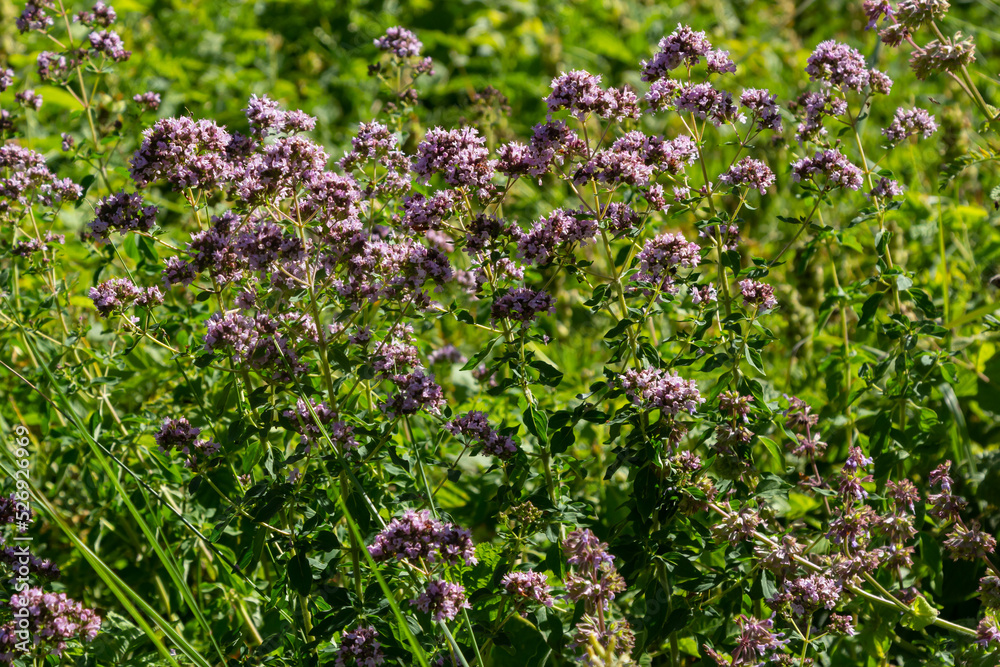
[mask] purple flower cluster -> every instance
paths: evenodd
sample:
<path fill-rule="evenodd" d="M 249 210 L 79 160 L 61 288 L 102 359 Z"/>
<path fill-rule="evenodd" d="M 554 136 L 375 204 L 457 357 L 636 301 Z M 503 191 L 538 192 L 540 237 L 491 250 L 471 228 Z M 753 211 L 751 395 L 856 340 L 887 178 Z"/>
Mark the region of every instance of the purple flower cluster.
<path fill-rule="evenodd" d="M 35 650 L 60 655 L 67 646 L 67 642 L 73 640 L 91 642 L 101 629 L 102 619 L 95 611 L 86 607 L 62 593 L 46 593 L 40 588 L 34 587 L 21 592 L 13 593 L 4 605 L 17 615 L 26 613 L 27 627 L 15 620 L 0 628 L 0 654 L 15 654 L 18 640 L 15 628 L 27 629 Z"/>
<path fill-rule="evenodd" d="M 810 79 L 845 90 L 860 92 L 869 86 L 876 92 L 886 94 L 893 83 L 884 74 L 876 70 L 868 70 L 863 56 L 854 48 L 834 40 L 827 40 L 819 44 L 807 60 L 806 73 L 810 75 Z"/>
<path fill-rule="evenodd" d="M 800 159 L 792 165 L 793 180 L 798 181 L 814 180 L 817 175 L 826 176 L 828 189 L 843 187 L 853 190 L 859 190 L 863 183 L 863 174 L 861 170 L 850 162 L 847 157 L 835 149 L 829 149 L 824 151 L 817 151 L 814 157 Z"/>
<path fill-rule="evenodd" d="M 574 530 L 567 535 L 563 545 L 567 556 L 567 563 L 575 567 L 575 572 L 566 575 L 565 581 L 568 598 L 575 602 L 581 600 L 585 601 L 588 612 L 606 609 L 617 593 L 626 590 L 625 582 L 614 566 L 614 556 L 607 552 L 608 545 L 600 541 L 594 533 L 587 528 Z"/>
<path fill-rule="evenodd" d="M 8 496 L 0 496 L 0 526 L 12 524 L 22 520 L 29 522 L 32 520 L 33 512 L 29 506 L 19 501 L 13 493 Z"/>
<path fill-rule="evenodd" d="M 435 383 L 433 375 L 425 375 L 421 369 L 408 374 L 393 376 L 392 380 L 396 386 L 397 392 L 387 399 L 382 409 L 387 417 L 391 418 L 401 415 L 413 415 L 422 409 L 436 414 L 445 402 L 441 387 Z"/>
<path fill-rule="evenodd" d="M 166 453 L 172 450 L 178 451 L 186 457 L 184 466 L 192 470 L 198 470 L 208 463 L 221 451 L 221 447 L 211 439 L 198 439 L 202 429 L 192 426 L 185 417 L 173 419 L 166 419 L 158 432 L 154 437 L 160 451 Z"/>
<path fill-rule="evenodd" d="M 779 133 L 783 130 L 780 112 L 780 108 L 776 102 L 777 96 L 770 94 L 768 90 L 750 88 L 743 91 L 740 97 L 740 105 L 748 110 L 751 115 L 751 122 L 756 122 L 758 131 L 769 130 Z"/>
<path fill-rule="evenodd" d="M 134 95 L 132 99 L 143 111 L 155 111 L 161 106 L 161 97 L 158 93 L 151 91 Z"/>
<path fill-rule="evenodd" d="M 40 558 L 34 555 L 27 546 L 22 543 L 12 547 L 7 547 L 0 551 L 0 562 L 9 567 L 14 575 L 23 576 L 29 573 L 45 580 L 57 580 L 61 574 L 59 567 L 49 560 Z"/>
<path fill-rule="evenodd" d="M 740 292 L 743 298 L 743 306 L 748 308 L 752 307 L 761 311 L 768 311 L 777 307 L 778 303 L 774 296 L 773 288 L 769 285 L 750 279 L 745 279 L 739 282 Z"/>
<path fill-rule="evenodd" d="M 264 313 L 259 313 L 254 316 L 245 315 L 237 311 L 223 313 L 214 313 L 207 323 L 204 339 L 204 348 L 209 351 L 220 351 L 230 353 L 234 362 L 241 364 L 245 363 L 254 369 L 261 370 L 267 368 L 277 368 L 276 380 L 290 377 L 289 372 L 304 372 L 306 368 L 289 344 L 289 339 L 279 333 L 279 323 Z"/>
<path fill-rule="evenodd" d="M 44 10 L 47 8 L 51 9 L 52 3 L 45 0 L 41 0 L 38 2 L 27 2 L 22 12 L 16 20 L 16 25 L 21 34 L 31 31 L 39 31 L 44 32 L 53 25 L 54 21 Z"/>
<path fill-rule="evenodd" d="M 232 138 L 223 128 L 209 120 L 196 120 L 186 117 L 161 119 L 143 133 L 143 142 L 134 154 L 131 163 L 131 175 L 137 187 L 143 187 L 160 180 L 166 180 L 176 189 L 217 187 L 232 178 L 232 167 L 227 158 L 226 150 Z"/>
<path fill-rule="evenodd" d="M 829 92 L 808 92 L 799 97 L 794 106 L 797 110 L 801 110 L 800 117 L 804 120 L 797 126 L 796 139 L 803 142 L 816 137 L 826 135 L 827 131 L 823 124 L 823 119 L 829 116 L 834 117 L 842 115 L 847 111 L 847 102 L 843 98 L 835 96 Z"/>
<path fill-rule="evenodd" d="M 732 653 L 731 659 L 726 659 L 706 644 L 704 648 L 706 654 L 710 657 L 721 667 L 756 667 L 772 660 L 778 660 L 782 650 L 789 640 L 782 639 L 783 633 L 773 633 L 773 619 L 761 620 L 740 614 L 735 620 L 740 629 L 740 635 L 737 641 L 737 646 Z"/>
<path fill-rule="evenodd" d="M 332 441 L 340 447 L 342 451 L 349 451 L 357 448 L 357 444 L 353 436 L 353 428 L 342 421 L 336 420 L 337 414 L 324 401 L 318 404 L 310 397 L 310 402 L 316 415 Z M 308 444 L 321 437 L 322 433 L 307 405 L 302 399 L 298 399 L 294 410 L 287 410 L 282 413 L 286 418 L 295 420 L 299 428 L 301 443 Z"/>
<path fill-rule="evenodd" d="M 516 444 L 510 436 L 501 435 L 489 425 L 488 417 L 486 413 L 478 411 L 471 411 L 448 422 L 444 427 L 455 436 L 463 435 L 467 436 L 475 442 L 477 446 L 481 446 L 484 454 L 495 456 L 503 460 L 507 460 L 517 453 L 518 449 Z"/>
<path fill-rule="evenodd" d="M 544 265 L 556 254 L 558 246 L 571 246 L 576 243 L 583 245 L 594 238 L 598 230 L 597 222 L 590 216 L 582 212 L 575 212 L 556 209 L 547 217 L 541 219 L 527 232 L 521 232 L 517 240 L 520 257 L 529 263 Z"/>
<path fill-rule="evenodd" d="M 68 178 L 57 179 L 54 173 L 48 168 L 42 155 L 29 149 L 13 144 L 0 145 L 0 215 L 15 207 L 26 208 L 35 204 L 47 207 L 54 207 L 59 203 L 77 200 L 82 194 L 82 188 Z"/>
<path fill-rule="evenodd" d="M 317 119 L 298 110 L 288 111 L 283 111 L 277 103 L 266 96 L 260 97 L 252 94 L 244 111 L 252 132 L 256 137 L 264 138 L 273 133 L 281 133 L 292 134 L 298 132 L 314 130 Z"/>
<path fill-rule="evenodd" d="M 344 632 L 341 638 L 335 662 L 335 667 L 376 667 L 385 662 L 385 657 L 378 639 L 378 633 L 372 625 L 356 627 L 352 630 Z"/>
<path fill-rule="evenodd" d="M 688 241 L 679 233 L 665 233 L 648 240 L 637 256 L 640 270 L 635 278 L 639 281 L 652 283 L 660 290 L 671 294 L 677 290 L 673 285 L 675 273 L 678 267 L 691 268 L 698 266 L 701 260 L 701 249 L 699 245 Z"/>
<path fill-rule="evenodd" d="M 401 27 L 395 26 L 387 29 L 384 35 L 374 40 L 374 45 L 381 50 L 392 54 L 401 59 L 411 57 L 416 57 L 420 55 L 423 45 L 413 32 Z"/>
<path fill-rule="evenodd" d="M 495 300 L 491 309 L 491 315 L 494 320 L 508 319 L 522 323 L 522 326 L 526 326 L 534 320 L 542 312 L 551 314 L 555 312 L 555 300 L 548 292 L 526 288 L 516 288 L 504 294 Z"/>
<path fill-rule="evenodd" d="M 113 7 L 99 0 L 97 1 L 89 12 L 81 11 L 75 15 L 74 20 L 88 27 L 108 27 L 117 21 L 117 15 Z"/>
<path fill-rule="evenodd" d="M 432 615 L 434 621 L 453 620 L 461 610 L 471 608 L 465 596 L 465 588 L 461 585 L 442 580 L 432 580 L 417 598 L 410 600 L 410 604 L 421 611 Z"/>
<path fill-rule="evenodd" d="M 890 15 L 900 24 L 910 30 L 915 30 L 924 24 L 944 18 L 950 6 L 949 0 L 900 0 Z"/>
<path fill-rule="evenodd" d="M 149 308 L 163 303 L 163 295 L 159 288 L 154 286 L 143 289 L 135 285 L 131 280 L 122 278 L 108 280 L 90 289 L 89 296 L 93 301 L 96 309 L 102 316 L 107 317 L 117 311 L 122 311 L 134 305 Z"/>
<path fill-rule="evenodd" d="M 90 33 L 88 37 L 92 51 L 117 62 L 121 62 L 127 60 L 131 57 L 132 52 L 125 49 L 121 38 L 116 32 L 108 30 L 101 30 Z"/>
<path fill-rule="evenodd" d="M 670 415 L 676 415 L 683 410 L 693 415 L 705 400 L 700 394 L 694 380 L 687 381 L 680 377 L 676 371 L 666 371 L 654 368 L 646 368 L 641 370 L 629 369 L 620 378 L 621 385 L 632 402 L 645 409 L 658 409 Z"/>
<path fill-rule="evenodd" d="M 28 109 L 40 110 L 43 103 L 43 98 L 41 94 L 32 89 L 26 89 L 15 94 L 15 100 L 25 108 Z"/>
<path fill-rule="evenodd" d="M 720 91 L 707 82 L 684 86 L 678 93 L 675 104 L 678 112 L 688 112 L 693 114 L 698 118 L 707 120 L 716 126 L 738 122 L 745 122 L 746 118 L 735 105 L 731 94 L 725 91 Z"/>
<path fill-rule="evenodd" d="M 889 127 L 883 129 L 882 133 L 891 144 L 896 144 L 913 135 L 919 134 L 926 139 L 938 129 L 934 117 L 925 110 L 917 108 L 908 110 L 903 108 L 898 108 L 895 112 L 893 120 Z"/>
<path fill-rule="evenodd" d="M 910 60 L 911 67 L 918 79 L 924 80 L 936 73 L 943 72 L 954 73 L 971 64 L 975 59 L 975 43 L 971 37 L 963 40 L 960 31 L 951 38 L 941 41 L 936 39 L 915 50 Z"/>
<path fill-rule="evenodd" d="M 751 540 L 762 521 L 758 512 L 748 507 L 744 507 L 737 512 L 731 512 L 720 520 L 712 529 L 713 534 L 717 540 L 727 542 L 733 547 L 743 541 Z"/>
<path fill-rule="evenodd" d="M 619 89 L 604 90 L 601 86 L 601 76 L 591 74 L 582 70 L 575 70 L 568 73 L 563 73 L 551 82 L 552 93 L 545 99 L 549 112 L 567 109 L 578 119 L 583 120 L 592 113 L 606 119 L 613 119 L 619 122 L 625 118 L 638 119 L 641 113 L 638 104 L 638 100 L 634 92 L 626 86 Z"/>
<path fill-rule="evenodd" d="M 719 180 L 733 187 L 745 185 L 749 188 L 757 189 L 762 195 L 774 182 L 775 178 L 773 173 L 767 165 L 761 161 L 747 157 L 736 163 L 726 172 L 719 176 Z"/>
<path fill-rule="evenodd" d="M 152 205 L 145 205 L 140 193 L 127 193 L 121 191 L 102 198 L 98 203 L 95 209 L 95 219 L 89 223 L 90 234 L 97 239 L 107 239 L 112 230 L 124 235 L 131 231 L 137 231 L 149 232 L 155 225 L 156 207 Z"/>
<path fill-rule="evenodd" d="M 445 182 L 454 187 L 463 187 L 485 195 L 488 191 L 497 161 L 489 159 L 489 152 L 485 145 L 485 139 L 481 137 L 476 129 L 469 127 L 453 130 L 436 127 L 429 131 L 417 147 L 417 154 L 413 169 L 421 183 L 427 183 L 433 174 L 441 174 Z"/>
<path fill-rule="evenodd" d="M 44 81 L 63 82 L 69 74 L 70 70 L 76 63 L 70 61 L 63 55 L 47 51 L 43 51 L 38 56 L 36 61 L 39 78 Z"/>
<path fill-rule="evenodd" d="M 736 71 L 725 52 L 711 53 L 712 47 L 704 32 L 694 30 L 687 26 L 679 24 L 673 32 L 659 41 L 657 52 L 650 61 L 642 61 L 642 81 L 654 82 L 667 76 L 670 71 L 682 65 L 689 68 L 699 63 L 703 56 L 708 60 L 710 71 L 718 72 L 725 71 Z"/>
<path fill-rule="evenodd" d="M 552 607 L 554 603 L 551 593 L 551 589 L 544 574 L 532 571 L 524 572 L 510 572 L 502 577 L 501 584 L 507 593 L 521 599 Z"/>
<path fill-rule="evenodd" d="M 461 561 L 468 565 L 475 565 L 477 560 L 474 554 L 474 547 L 469 531 L 436 519 L 426 510 L 418 511 L 408 510 L 401 516 L 393 519 L 376 537 L 372 545 L 368 546 L 368 551 L 376 561 L 381 562 L 394 558 L 398 560 L 413 560 L 426 559 L 430 562 L 440 562 L 455 563 Z"/>

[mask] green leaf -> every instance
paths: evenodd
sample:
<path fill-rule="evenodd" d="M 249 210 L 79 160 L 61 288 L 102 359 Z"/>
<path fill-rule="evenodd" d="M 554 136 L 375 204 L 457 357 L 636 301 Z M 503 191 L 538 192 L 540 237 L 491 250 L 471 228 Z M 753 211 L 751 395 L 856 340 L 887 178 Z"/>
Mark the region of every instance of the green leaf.
<path fill-rule="evenodd" d="M 548 438 L 547 434 L 548 428 L 548 419 L 546 413 L 538 410 L 534 407 L 529 405 L 525 411 L 523 417 L 524 422 L 529 432 L 537 438 L 540 444 L 544 445 L 548 443 Z"/>
<path fill-rule="evenodd" d="M 461 369 L 464 371 L 470 370 L 476 368 L 488 357 L 496 343 L 501 340 L 502 336 L 498 336 L 493 339 L 478 353 L 471 358 Z"/>
<path fill-rule="evenodd" d="M 910 604 L 909 612 L 905 614 L 901 620 L 903 626 L 919 632 L 935 621 L 939 614 L 938 610 L 932 607 L 923 596 L 918 595 L 914 601 Z"/>
<path fill-rule="evenodd" d="M 301 595 L 306 596 L 311 591 L 313 582 L 312 570 L 307 556 L 305 552 L 300 551 L 293 556 L 288 565 L 288 572 L 289 582 L 294 590 Z"/>
<path fill-rule="evenodd" d="M 877 313 L 880 304 L 884 296 L 884 292 L 876 292 L 867 298 L 862 306 L 862 310 L 858 324 L 859 327 L 867 326 L 874 318 Z"/>

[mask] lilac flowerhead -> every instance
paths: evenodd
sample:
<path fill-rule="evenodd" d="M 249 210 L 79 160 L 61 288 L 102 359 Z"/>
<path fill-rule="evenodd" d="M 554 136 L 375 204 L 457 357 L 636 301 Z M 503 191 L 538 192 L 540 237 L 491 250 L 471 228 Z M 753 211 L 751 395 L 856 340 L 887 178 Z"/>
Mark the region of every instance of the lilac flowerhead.
<path fill-rule="evenodd" d="M 560 247 L 578 243 L 582 245 L 593 239 L 598 230 L 597 222 L 583 213 L 556 209 L 547 217 L 536 223 L 529 232 L 521 234 L 518 240 L 519 253 L 526 262 L 541 265 L 548 263 Z"/>
<path fill-rule="evenodd" d="M 736 73 L 736 66 L 729 56 L 729 52 L 722 50 L 711 50 L 705 55 L 709 73 L 715 74 L 732 73 Z"/>
<path fill-rule="evenodd" d="M 53 7 L 51 3 L 45 0 L 41 0 L 37 2 L 27 2 L 22 12 L 16 20 L 16 26 L 22 34 L 31 31 L 37 31 L 44 32 L 54 24 L 52 17 L 48 16 L 45 9 Z"/>
<path fill-rule="evenodd" d="M 698 244 L 687 241 L 680 233 L 665 233 L 650 239 L 638 254 L 640 271 L 636 276 L 637 280 L 652 283 L 669 294 L 677 290 L 673 285 L 673 278 L 678 267 L 691 268 L 698 266 L 701 259 L 701 248 Z"/>
<path fill-rule="evenodd" d="M 980 584 L 978 589 L 980 600 L 984 606 L 990 609 L 996 610 L 1000 609 L 1000 577 L 993 575 L 988 575 L 980 579 Z"/>
<path fill-rule="evenodd" d="M 158 93 L 151 91 L 134 95 L 133 100 L 143 111 L 156 111 L 159 107 L 161 103 L 161 97 Z"/>
<path fill-rule="evenodd" d="M 886 486 L 885 495 L 894 501 L 897 511 L 900 511 L 903 507 L 908 508 L 910 512 L 914 512 L 915 503 L 920 501 L 921 497 L 920 493 L 914 484 L 908 480 L 905 479 L 898 482 L 891 481 L 887 482 Z"/>
<path fill-rule="evenodd" d="M 978 522 L 973 522 L 970 527 L 964 527 L 960 525 L 955 526 L 952 531 L 944 542 L 944 546 L 948 549 L 952 557 L 957 560 L 967 560 L 974 561 L 986 557 L 994 552 L 996 544 L 995 538 L 980 528 Z"/>
<path fill-rule="evenodd" d="M 983 618 L 977 626 L 977 635 L 976 644 L 980 646 L 983 650 L 991 649 L 1000 643 L 1000 630 L 995 621 L 988 618 Z"/>
<path fill-rule="evenodd" d="M 775 178 L 773 173 L 766 164 L 759 160 L 747 157 L 734 164 L 726 173 L 719 176 L 719 180 L 733 187 L 744 185 L 749 188 L 756 189 L 763 195 L 774 182 Z"/>
<path fill-rule="evenodd" d="M 670 415 L 676 415 L 683 410 L 693 415 L 705 400 L 700 394 L 695 381 L 682 379 L 675 371 L 666 371 L 654 368 L 647 368 L 641 370 L 629 369 L 620 377 L 621 385 L 629 399 L 636 405 L 646 409 L 658 409 Z"/>
<path fill-rule="evenodd" d="M 104 3 L 99 0 L 93 6 L 90 12 L 80 11 L 75 15 L 74 20 L 88 27 L 108 27 L 117 21 L 117 15 L 113 7 Z"/>
<path fill-rule="evenodd" d="M 890 201 L 894 198 L 902 195 L 904 191 L 901 185 L 893 179 L 885 177 L 880 177 L 870 192 L 866 193 L 866 197 L 870 198 L 874 197 L 884 202 Z"/>
<path fill-rule="evenodd" d="M 734 547 L 741 542 L 752 539 L 754 532 L 761 523 L 761 519 L 758 512 L 748 507 L 744 507 L 737 512 L 732 512 L 722 518 L 712 529 L 714 535 L 717 540 L 727 542 Z"/>
<path fill-rule="evenodd" d="M 452 524 L 437 520 L 426 510 L 419 511 L 407 510 L 402 516 L 393 519 L 377 536 L 368 550 L 374 559 L 379 562 L 392 559 L 416 561 L 420 559 L 426 559 L 431 562 L 456 562 L 460 561 L 473 566 L 477 561 L 474 554 L 474 546 L 469 532 Z"/>
<path fill-rule="evenodd" d="M 675 79 L 663 78 L 652 82 L 649 89 L 645 95 L 645 100 L 654 111 L 674 108 L 677 98 L 684 86 L 685 85 Z"/>
<path fill-rule="evenodd" d="M 27 109 L 33 109 L 36 111 L 40 110 L 43 103 L 43 97 L 33 89 L 26 89 L 15 94 L 15 100 L 20 104 Z"/>
<path fill-rule="evenodd" d="M 604 91 L 601 85 L 601 76 L 591 74 L 583 70 L 575 70 L 568 73 L 562 73 L 551 82 L 552 91 L 545 101 L 550 112 L 557 111 L 561 109 L 569 109 L 574 115 L 582 120 L 586 115 L 599 109 L 603 106 Z"/>
<path fill-rule="evenodd" d="M 443 221 L 451 215 L 456 203 L 456 197 L 454 192 L 449 190 L 441 190 L 428 197 L 418 193 L 405 197 L 402 202 L 403 211 L 400 220 L 406 227 L 414 232 L 420 233 L 440 229 Z"/>
<path fill-rule="evenodd" d="M 448 620 L 454 619 L 460 610 L 471 608 L 465 596 L 465 588 L 461 585 L 442 580 L 434 580 L 429 583 L 424 592 L 414 599 L 410 599 L 410 604 L 423 612 L 431 614 L 435 621 Z"/>
<path fill-rule="evenodd" d="M 91 288 L 89 295 L 98 311 L 102 316 L 106 317 L 117 311 L 121 311 L 135 305 L 150 307 L 161 304 L 163 300 L 163 296 L 158 287 L 140 288 L 131 281 L 123 278 L 109 280 L 97 286 Z"/>
<path fill-rule="evenodd" d="M 555 312 L 555 300 L 548 292 L 527 288 L 515 288 L 495 300 L 491 309 L 491 314 L 494 320 L 503 319 L 508 319 L 522 323 L 522 326 L 527 326 L 542 313 L 547 313 L 551 314 Z"/>
<path fill-rule="evenodd" d="M 819 81 L 846 90 L 860 92 L 870 83 L 870 74 L 866 66 L 864 57 L 854 48 L 834 40 L 827 40 L 819 44 L 807 60 L 806 73 L 810 75 L 810 80 Z"/>
<path fill-rule="evenodd" d="M 138 231 L 149 232 L 155 225 L 156 207 L 152 205 L 145 205 L 141 195 L 137 193 L 120 192 L 106 196 L 99 201 L 95 209 L 95 219 L 89 223 L 89 229 L 92 236 L 99 239 L 107 239 L 113 229 L 122 236 L 131 231 Z"/>
<path fill-rule="evenodd" d="M 889 0 L 865 0 L 863 6 L 864 13 L 868 19 L 868 23 L 865 29 L 868 30 L 875 28 L 878 22 L 883 16 L 890 18 L 894 15 L 894 10 L 892 4 Z"/>
<path fill-rule="evenodd" d="M 588 570 L 597 570 L 602 563 L 613 563 L 615 557 L 607 552 L 608 545 L 600 541 L 590 529 L 580 528 L 569 533 L 564 542 L 564 547 L 567 553 L 567 563 Z"/>
<path fill-rule="evenodd" d="M 938 129 L 934 116 L 930 114 L 925 110 L 917 108 L 908 110 L 903 108 L 897 108 L 894 118 L 889 127 L 883 129 L 882 133 L 891 144 L 897 144 L 911 136 L 919 134 L 926 139 Z"/>
<path fill-rule="evenodd" d="M 71 64 L 64 55 L 54 53 L 47 51 L 42 51 L 37 58 L 37 71 L 40 79 L 44 81 L 51 81 L 60 82 L 66 79 L 70 70 Z"/>
<path fill-rule="evenodd" d="M 754 666 L 768 661 L 768 656 L 774 657 L 789 641 L 781 639 L 784 633 L 773 633 L 773 619 L 761 620 L 740 614 L 736 620 L 740 630 L 740 636 L 737 641 L 737 647 L 733 650 L 731 664 L 735 667 L 739 665 Z"/>
<path fill-rule="evenodd" d="M 784 585 L 784 593 L 790 596 L 789 603 L 792 610 L 798 616 L 809 614 L 821 608 L 833 609 L 839 600 L 842 592 L 842 585 L 832 578 L 819 574 L 811 574 L 811 575 L 790 581 L 786 581 Z"/>
<path fill-rule="evenodd" d="M 392 418 L 398 415 L 413 415 L 422 409 L 435 414 L 439 411 L 444 402 L 443 391 L 439 385 L 435 383 L 433 375 L 425 375 L 421 369 L 405 375 L 397 375 L 392 378 L 398 391 L 383 404 L 382 409 L 386 416 Z"/>
<path fill-rule="evenodd" d="M 445 425 L 445 429 L 455 435 L 465 435 L 482 447 L 484 454 L 496 456 L 503 460 L 508 459 L 517 452 L 517 446 L 509 436 L 502 436 L 490 426 L 487 413 L 479 411 L 472 411 L 454 419 Z"/>
<path fill-rule="evenodd" d="M 662 38 L 658 44 L 658 50 L 651 60 L 642 62 L 642 80 L 652 82 L 665 77 L 672 70 L 683 64 L 690 67 L 699 63 L 701 57 L 707 56 L 712 47 L 704 32 L 693 30 L 687 26 L 679 24 L 672 34 Z"/>
<path fill-rule="evenodd" d="M 413 169 L 421 183 L 427 183 L 432 175 L 439 173 L 449 185 L 456 187 L 465 187 L 483 193 L 489 188 L 496 162 L 488 159 L 489 153 L 485 145 L 485 140 L 475 128 L 467 127 L 456 130 L 445 130 L 437 126 L 429 131 L 417 148 L 417 159 Z"/>
<path fill-rule="evenodd" d="M 745 121 L 745 115 L 741 113 L 733 102 L 732 95 L 725 91 L 718 90 L 707 83 L 701 83 L 686 86 L 679 92 L 676 102 L 677 112 L 691 112 L 698 118 L 707 120 L 717 127 L 727 123 L 741 122 Z"/>
<path fill-rule="evenodd" d="M 916 30 L 923 24 L 943 19 L 951 6 L 948 0 L 900 0 L 895 8 L 894 15 L 897 22 L 910 30 Z"/>
<path fill-rule="evenodd" d="M 300 111 L 287 112 L 281 109 L 279 104 L 266 96 L 260 97 L 252 94 L 245 110 L 245 114 L 249 122 L 252 134 L 262 139 L 272 133 L 307 131 L 315 128 L 316 119 Z"/>
<path fill-rule="evenodd" d="M 334 667 L 376 667 L 384 663 L 385 658 L 378 640 L 378 633 L 372 625 L 366 626 L 357 626 L 353 630 L 344 632 L 341 638 Z"/>
<path fill-rule="evenodd" d="M 398 26 L 387 28 L 385 35 L 374 40 L 374 45 L 381 50 L 389 53 L 401 59 L 409 57 L 415 57 L 420 55 L 423 46 L 415 34 L 408 30 Z"/>
<path fill-rule="evenodd" d="M 131 175 L 138 187 L 144 187 L 155 181 L 166 180 L 176 189 L 214 187 L 229 180 L 233 174 L 226 155 L 226 149 L 231 137 L 223 128 L 208 120 L 195 121 L 187 117 L 161 119 L 143 133 L 143 143 L 134 153 L 131 163 Z"/>
<path fill-rule="evenodd" d="M 501 584 L 508 593 L 518 598 L 535 602 L 549 607 L 553 607 L 554 601 L 551 595 L 551 588 L 548 584 L 546 576 L 538 572 L 528 571 L 526 572 L 510 572 L 503 577 Z"/>
<path fill-rule="evenodd" d="M 761 311 L 768 311 L 777 307 L 778 303 L 774 296 L 773 287 L 764 283 L 750 279 L 746 279 L 739 282 L 740 292 L 743 298 L 743 306 L 747 308 L 752 307 Z"/>
<path fill-rule="evenodd" d="M 957 73 L 963 66 L 967 66 L 975 60 L 975 44 L 971 37 L 963 40 L 960 31 L 951 38 L 943 42 L 936 39 L 914 51 L 910 61 L 911 67 L 918 79 L 924 80 L 939 72 Z"/>
<path fill-rule="evenodd" d="M 779 106 L 776 102 L 777 96 L 764 89 L 751 89 L 744 90 L 740 97 L 740 105 L 748 110 L 751 114 L 751 118 L 756 121 L 758 130 L 770 130 L 780 133 L 782 129 L 782 125 Z"/>
<path fill-rule="evenodd" d="M 63 593 L 58 594 L 46 592 L 37 586 L 11 595 L 9 600 L 3 604 L 12 611 L 18 619 L 18 625 L 29 633 L 29 637 L 34 638 L 34 647 L 59 656 L 66 647 L 69 640 L 91 642 L 101 630 L 102 619 L 95 611 L 68 597 Z M 14 621 L 0 628 L 0 636 L 14 636 Z"/>
<path fill-rule="evenodd" d="M 853 190 L 859 190 L 863 183 L 863 174 L 861 170 L 850 162 L 846 156 L 834 149 L 829 149 L 824 151 L 817 151 L 814 157 L 801 159 L 792 165 L 792 173 L 794 181 L 814 180 L 817 175 L 826 176 L 828 188 L 844 187 Z"/>
<path fill-rule="evenodd" d="M 0 71 L 0 93 L 4 92 L 8 88 L 13 85 L 14 79 L 14 71 L 9 68 L 2 68 Z"/>
<path fill-rule="evenodd" d="M 90 33 L 88 37 L 92 51 L 100 54 L 108 58 L 117 62 L 128 60 L 133 52 L 125 49 L 121 38 L 116 32 L 108 30 L 101 30 Z"/>
<path fill-rule="evenodd" d="M 928 482 L 931 487 L 940 486 L 943 492 L 950 493 L 954 482 L 949 473 L 952 462 L 948 460 L 936 467 L 929 475 Z"/>
<path fill-rule="evenodd" d="M 295 410 L 287 410 L 282 413 L 286 418 L 295 420 L 301 443 L 309 445 L 316 439 L 321 438 L 323 432 L 317 423 L 316 417 L 324 427 L 329 438 L 343 451 L 350 451 L 357 448 L 357 443 L 353 436 L 353 427 L 342 421 L 337 421 L 337 413 L 328 406 L 326 402 L 316 403 L 314 399 L 310 398 L 311 409 L 301 398 L 297 400 Z M 312 417 L 315 412 L 316 418 Z"/>

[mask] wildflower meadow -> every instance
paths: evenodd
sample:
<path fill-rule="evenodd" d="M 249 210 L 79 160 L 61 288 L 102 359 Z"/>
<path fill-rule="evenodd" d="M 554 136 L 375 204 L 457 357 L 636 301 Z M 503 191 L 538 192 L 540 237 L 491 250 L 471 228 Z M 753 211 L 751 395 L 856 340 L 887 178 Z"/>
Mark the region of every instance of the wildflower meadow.
<path fill-rule="evenodd" d="M 989 0 L 763 0 L 498 2 L 236 1 L 0 1 L 0 665 L 452 667 L 669 666 L 1000 666 L 1000 427 L 1000 80 L 1000 6 Z"/>

